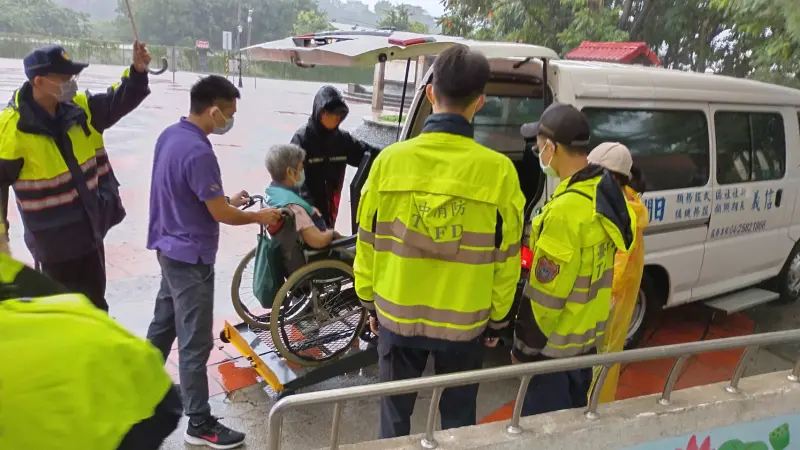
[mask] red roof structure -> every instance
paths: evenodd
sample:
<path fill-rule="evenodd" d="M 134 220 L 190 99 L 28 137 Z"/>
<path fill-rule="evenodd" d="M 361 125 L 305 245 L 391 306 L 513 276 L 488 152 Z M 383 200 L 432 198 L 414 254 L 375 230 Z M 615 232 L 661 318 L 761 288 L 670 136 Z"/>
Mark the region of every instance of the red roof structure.
<path fill-rule="evenodd" d="M 579 46 L 566 54 L 564 58 L 570 60 L 614 62 L 626 64 L 638 64 L 648 66 L 661 66 L 661 61 L 657 56 L 648 46 L 645 42 L 597 42 L 583 41 Z"/>

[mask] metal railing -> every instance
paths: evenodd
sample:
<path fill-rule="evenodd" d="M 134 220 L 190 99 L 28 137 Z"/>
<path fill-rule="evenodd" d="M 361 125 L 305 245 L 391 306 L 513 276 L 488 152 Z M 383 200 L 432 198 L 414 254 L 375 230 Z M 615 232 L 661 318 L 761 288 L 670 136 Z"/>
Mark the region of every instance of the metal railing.
<path fill-rule="evenodd" d="M 671 394 L 690 356 L 706 352 L 746 348 L 725 391 L 736 395 L 739 391 L 739 382 L 750 360 L 761 346 L 800 342 L 800 330 L 790 330 L 729 338 L 632 350 L 605 354 L 583 356 L 499 367 L 451 374 L 299 394 L 284 398 L 273 406 L 269 415 L 269 450 L 279 450 L 281 445 L 282 420 L 286 411 L 295 408 L 334 403 L 330 448 L 337 449 L 344 405 L 348 401 L 392 395 L 414 393 L 433 388 L 424 436 L 421 441 L 422 447 L 428 449 L 438 448 L 438 444 L 434 436 L 438 407 L 444 388 L 515 378 L 521 379 L 511 420 L 506 430 L 510 434 L 515 435 L 523 433 L 520 423 L 522 405 L 529 382 L 534 375 L 599 366 L 603 368 L 584 414 L 588 420 L 596 419 L 600 391 L 610 369 L 613 365 L 665 358 L 678 357 L 672 367 L 658 402 L 662 405 L 669 405 Z M 788 378 L 790 382 L 800 382 L 800 358 Z"/>

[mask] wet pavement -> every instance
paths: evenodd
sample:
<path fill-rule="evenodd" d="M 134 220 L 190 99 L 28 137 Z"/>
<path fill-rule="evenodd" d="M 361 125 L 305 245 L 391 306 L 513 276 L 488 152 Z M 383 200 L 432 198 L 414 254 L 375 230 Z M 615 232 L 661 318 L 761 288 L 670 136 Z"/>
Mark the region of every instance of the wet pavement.
<path fill-rule="evenodd" d="M 197 74 L 177 73 L 173 84 L 171 73 L 151 77 L 152 94 L 142 105 L 105 134 L 106 147 L 121 184 L 121 194 L 129 216 L 109 233 L 106 244 L 109 283 L 107 296 L 112 316 L 137 334 L 144 335 L 151 316 L 160 276 L 155 254 L 145 249 L 152 153 L 155 140 L 161 131 L 188 111 L 189 89 Z M 261 192 L 270 180 L 263 163 L 265 151 L 270 145 L 288 142 L 295 130 L 307 120 L 313 95 L 322 83 L 245 78 L 235 126 L 226 136 L 211 136 L 220 162 L 226 192 Z M 232 347 L 218 342 L 209 362 L 212 408 L 229 424 L 249 433 L 248 449 L 266 449 L 267 416 L 274 399 L 249 366 Z M 230 284 L 234 269 L 243 255 L 255 245 L 257 226 L 232 227 L 223 225 L 216 271 L 216 334 L 224 320 L 236 317 L 230 299 Z M 797 327 L 800 317 L 800 304 L 784 306 L 765 306 L 750 313 L 722 319 L 711 331 L 709 338 L 723 337 Z M 332 407 L 295 411 L 284 419 L 284 449 L 318 448 L 326 445 L 332 417 Z M 350 443 L 375 438 L 377 431 L 378 399 L 345 404 L 341 443 Z M 702 315 L 692 313 L 675 315 L 652 334 L 649 346 L 698 340 L 703 327 Z M 517 382 L 499 382 L 481 385 L 478 418 L 486 420 L 504 420 L 510 411 L 508 402 L 515 397 Z M 659 389 L 671 364 L 663 362 L 633 367 L 623 378 L 619 396 L 631 397 Z M 730 376 L 740 353 L 730 352 L 699 360 L 681 387 L 714 382 Z M 117 80 L 124 68 L 93 65 L 79 79 L 81 88 L 100 93 Z M 786 347 L 761 353 L 750 374 L 789 368 L 789 360 L 797 356 L 797 348 Z M 24 80 L 20 61 L 0 59 L 0 101 L 5 101 Z M 377 373 L 374 367 L 314 386 L 311 390 L 375 383 Z M 22 240 L 22 230 L 16 208 L 10 208 L 11 248 L 16 257 L 31 263 L 31 258 Z M 351 130 L 360 125 L 362 116 L 369 115 L 370 105 L 353 104 L 343 128 Z M 337 229 L 344 234 L 350 233 L 349 192 L 344 191 Z M 421 393 L 414 419 L 414 433 L 422 430 L 430 393 Z M 170 450 L 193 447 L 183 444 L 181 427 L 164 447 Z M 507 363 L 506 349 L 490 353 L 488 366 Z M 173 355 L 166 367 L 173 376 L 177 371 L 177 358 Z"/>

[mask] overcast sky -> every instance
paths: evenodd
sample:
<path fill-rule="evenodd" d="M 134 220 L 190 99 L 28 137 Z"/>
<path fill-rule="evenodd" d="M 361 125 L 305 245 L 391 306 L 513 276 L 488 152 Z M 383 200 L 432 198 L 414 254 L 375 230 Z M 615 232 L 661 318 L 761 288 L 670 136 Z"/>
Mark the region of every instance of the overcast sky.
<path fill-rule="evenodd" d="M 443 7 L 439 0 L 404 0 L 400 1 L 396 0 L 388 0 L 394 4 L 399 4 L 403 3 L 421 7 L 427 10 L 429 14 L 435 17 L 441 16 L 443 12 Z M 363 3 L 368 4 L 372 9 L 377 1 L 378 0 L 361 0 Z"/>

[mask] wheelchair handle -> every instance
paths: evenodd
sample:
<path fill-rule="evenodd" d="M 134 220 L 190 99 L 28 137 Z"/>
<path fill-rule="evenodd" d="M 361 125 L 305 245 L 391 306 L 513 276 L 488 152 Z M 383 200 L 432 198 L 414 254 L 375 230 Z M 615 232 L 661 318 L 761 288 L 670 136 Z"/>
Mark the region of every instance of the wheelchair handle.
<path fill-rule="evenodd" d="M 250 208 L 256 204 L 257 203 L 261 203 L 259 204 L 264 205 L 266 201 L 264 197 L 260 195 L 251 195 L 249 198 L 247 203 L 241 207 L 242 210 L 246 210 Z"/>

